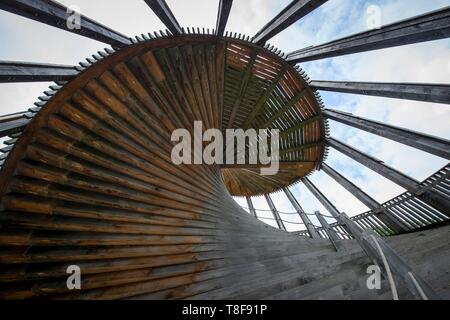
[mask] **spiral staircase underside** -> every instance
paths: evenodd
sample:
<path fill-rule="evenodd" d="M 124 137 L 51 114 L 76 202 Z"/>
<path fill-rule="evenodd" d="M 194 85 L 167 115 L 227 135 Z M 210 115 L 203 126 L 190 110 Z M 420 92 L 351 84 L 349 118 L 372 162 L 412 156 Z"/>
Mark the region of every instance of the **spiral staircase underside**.
<path fill-rule="evenodd" d="M 324 124 L 316 98 L 299 73 L 277 56 L 264 49 L 257 50 L 253 44 L 212 36 L 183 36 L 166 38 L 140 43 L 106 57 L 54 92 L 17 141 L 2 169 L 2 232 L 0 237 L 3 287 L 10 288 L 1 291 L 2 298 L 71 297 L 123 298 L 193 283 L 206 279 L 224 276 L 235 264 L 226 261 L 231 249 L 245 248 L 249 242 L 273 241 L 278 243 L 287 236 L 278 234 L 265 234 L 267 227 L 247 216 L 231 197 L 225 185 L 235 194 L 255 195 L 274 191 L 299 180 L 319 165 L 323 154 L 322 131 Z M 281 128 L 281 160 L 286 163 L 278 175 L 265 178 L 248 168 L 225 168 L 203 165 L 173 165 L 171 157 L 173 131 L 180 128 L 193 129 L 194 121 L 202 121 L 204 128 L 268 128 Z M 80 266 L 84 276 L 83 291 L 71 296 L 63 282 L 68 263 Z M 138 280 L 132 274 L 140 275 Z"/>
<path fill-rule="evenodd" d="M 422 184 L 383 165 L 381 161 L 363 156 L 328 136 L 327 119 L 343 116 L 324 109 L 319 96 L 303 72 L 291 63 L 309 58 L 310 50 L 322 57 L 324 48 L 308 48 L 288 58 L 261 46 L 275 31 L 259 34 L 252 42 L 222 35 L 232 1 L 220 1 L 218 35 L 187 34 L 179 27 L 163 1 L 146 1 L 169 27 L 167 35 L 133 41 L 87 19 L 86 36 L 112 44 L 117 50 L 106 50 L 74 70 L 56 67 L 61 76 L 29 114 L 0 118 L 0 123 L 12 124 L 0 163 L 0 299 L 350 299 L 391 299 L 389 284 L 383 283 L 382 290 L 372 291 L 366 287 L 367 267 L 373 263 L 354 239 L 340 240 L 340 251 L 326 239 L 303 237 L 270 227 L 246 213 L 231 196 L 260 196 L 283 190 L 302 180 L 337 219 L 340 214 L 306 178 L 321 167 L 367 202 L 372 211 L 355 219 L 359 226 L 371 227 L 386 236 L 411 231 L 441 223 L 440 227 L 390 237 L 386 240 L 442 298 L 450 298 L 449 277 L 450 242 L 448 220 L 448 166 Z M 193 133 L 195 121 L 202 121 L 204 129 L 280 129 L 280 172 L 272 177 L 259 174 L 262 165 L 174 165 L 171 158 L 173 130 L 183 128 Z M 409 191 L 402 199 L 382 206 L 325 164 L 328 145 L 371 163 L 371 167 L 392 176 Z M 29 17 L 31 12 L 53 6 L 50 13 L 31 15 L 32 19 L 58 26 L 61 18 L 54 20 L 61 7 L 52 0 L 33 10 L 34 2 L 20 1 L 16 4 L 0 4 L 2 9 Z M 67 267 L 77 265 L 82 271 L 81 290 L 69 290 L 67 286 Z M 307 1 L 307 9 L 297 8 L 294 14 L 305 14 L 327 1 Z M 447 157 L 446 142 L 438 141 L 433 152 Z M 405 286 L 398 284 L 402 298 L 413 298 Z M 336 51 L 347 52 L 338 47 L 348 40 L 336 43 Z M 443 35 L 430 32 L 436 39 Z M 280 15 L 286 15 L 293 10 L 285 10 Z M 402 131 L 403 137 L 414 133 Z M 424 215 L 416 212 L 421 206 Z M 446 94 L 439 93 L 436 101 Z M 306 215 L 299 206 L 298 213 Z"/>

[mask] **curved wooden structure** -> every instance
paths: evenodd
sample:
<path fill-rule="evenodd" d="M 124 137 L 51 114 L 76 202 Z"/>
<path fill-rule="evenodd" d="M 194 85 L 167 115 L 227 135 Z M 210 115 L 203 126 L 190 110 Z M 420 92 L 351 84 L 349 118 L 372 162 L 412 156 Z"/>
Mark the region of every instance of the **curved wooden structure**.
<path fill-rule="evenodd" d="M 427 298 L 450 297 L 448 267 L 449 252 L 450 182 L 449 165 L 422 183 L 370 156 L 329 136 L 327 119 L 340 122 L 448 159 L 450 141 L 324 108 L 316 89 L 446 103 L 450 86 L 421 84 L 348 83 L 310 80 L 293 63 L 450 37 L 449 7 L 398 23 L 285 55 L 263 43 L 328 1 L 294 0 L 252 39 L 224 33 L 233 0 L 220 0 L 216 32 L 183 30 L 164 0 L 145 0 L 170 31 L 132 39 L 83 16 L 82 27 L 71 32 L 110 44 L 115 50 L 106 49 L 76 67 L 17 62 L 0 62 L 0 82 L 56 81 L 30 111 L 0 117 L 0 138 L 10 136 L 0 154 L 0 299 L 277 299 L 324 298 L 341 299 L 390 298 L 387 283 L 382 292 L 369 292 L 365 287 L 366 265 L 381 260 L 372 240 L 382 247 L 394 272 L 408 285 L 398 289 L 406 297 Z M 280 172 L 273 176 L 260 176 L 261 165 L 174 165 L 171 158 L 173 130 L 184 128 L 193 133 L 195 121 L 202 121 L 204 129 L 280 129 Z M 379 203 L 334 169 L 324 163 L 329 148 L 339 151 L 406 189 L 406 193 L 384 204 Z M 321 168 L 371 210 L 351 220 L 340 212 L 309 179 L 308 175 Z M 0 3 L 1 9 L 62 29 L 66 7 L 51 0 L 13 0 Z M 338 222 L 330 225 L 318 211 L 316 215 L 323 227 L 315 226 L 289 189 L 291 185 L 302 181 Z M 269 194 L 283 190 L 308 230 L 288 234 L 283 220 Z M 281 231 L 260 222 L 250 197 L 264 195 Z M 81 290 L 70 291 L 66 285 L 68 267 L 79 266 L 82 273 Z M 245 195 L 252 215 L 248 215 L 231 197 Z M 386 242 L 403 255 L 408 265 L 370 229 L 387 238 Z"/>
<path fill-rule="evenodd" d="M 38 113 L 15 144 L 4 166 L 0 178 L 3 210 L 1 214 L 2 232 L 0 240 L 3 271 L 0 279 L 19 289 L 3 292 L 0 296 L 8 298 L 54 297 L 66 293 L 59 279 L 64 278 L 66 265 L 76 263 L 88 276 L 82 286 L 86 289 L 78 298 L 122 298 L 171 288 L 203 279 L 210 269 L 228 270 L 231 266 L 224 261 L 231 252 L 252 242 L 262 247 L 265 241 L 277 241 L 278 232 L 265 233 L 267 227 L 245 215 L 228 194 L 225 185 L 235 194 L 253 195 L 267 193 L 297 181 L 319 166 L 324 149 L 322 132 L 324 125 L 319 104 L 300 74 L 271 52 L 242 41 L 204 35 L 163 38 L 140 43 L 110 55 L 81 73 L 57 92 Z M 271 127 L 282 129 L 282 158 L 294 162 L 290 168 L 283 168 L 277 176 L 261 177 L 250 169 L 228 168 L 221 173 L 220 167 L 186 165 L 176 166 L 171 162 L 171 133 L 178 128 L 192 129 L 196 120 L 203 120 L 205 128 L 230 128 L 234 127 L 265 128 L 265 122 Z M 105 275 L 111 277 L 107 284 L 112 289 L 103 290 Z"/>

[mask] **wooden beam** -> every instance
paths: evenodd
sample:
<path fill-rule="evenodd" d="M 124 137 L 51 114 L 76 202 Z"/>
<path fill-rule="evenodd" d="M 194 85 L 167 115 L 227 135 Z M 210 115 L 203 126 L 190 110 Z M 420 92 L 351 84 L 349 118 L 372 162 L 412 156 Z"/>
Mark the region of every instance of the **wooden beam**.
<path fill-rule="evenodd" d="M 278 226 L 280 230 L 287 231 L 285 226 L 274 204 L 270 196 L 271 195 L 266 194 L 265 197 L 266 200 L 274 216 Z"/>
<path fill-rule="evenodd" d="M 353 148 L 333 138 L 329 138 L 327 141 L 328 145 L 351 158 L 395 183 L 417 196 L 421 200 L 431 206 L 439 210 L 446 215 L 450 217 L 450 201 L 445 197 L 443 197 L 433 191 L 424 189 L 418 181 L 383 163 L 383 161 L 379 160 Z"/>
<path fill-rule="evenodd" d="M 319 201 L 327 210 L 331 215 L 337 219 L 340 215 L 340 213 L 330 200 L 311 182 L 308 178 L 304 178 L 302 181 L 304 184 L 308 189 Z"/>
<path fill-rule="evenodd" d="M 339 173 L 326 164 L 323 164 L 322 169 L 325 172 L 347 190 L 350 192 L 369 208 L 372 209 L 376 209 L 380 207 L 380 204 L 374 199 L 364 192 L 359 188 L 347 179 L 345 178 Z"/>
<path fill-rule="evenodd" d="M 403 83 L 385 83 L 363 82 L 348 82 L 326 81 L 311 81 L 311 89 L 318 90 L 365 95 L 419 101 L 435 103 L 450 104 L 450 84 L 425 84 Z"/>
<path fill-rule="evenodd" d="M 232 8 L 233 0 L 220 0 L 216 27 L 216 35 L 221 36 L 223 35 L 227 24 L 231 9 Z"/>
<path fill-rule="evenodd" d="M 297 63 L 363 52 L 429 41 L 447 38 L 450 36 L 450 6 L 443 9 L 431 12 L 402 21 L 385 26 L 381 28 L 360 33 L 327 43 L 321 45 L 306 48 L 293 52 L 289 54 L 287 60 L 293 63 Z"/>
<path fill-rule="evenodd" d="M 330 241 L 336 250 L 337 251 L 341 251 L 345 250 L 345 249 L 337 235 L 336 231 L 332 228 L 330 226 L 326 220 L 319 211 L 315 212 L 316 217 L 322 226 L 322 227 L 324 231 L 328 236 Z"/>
<path fill-rule="evenodd" d="M 127 37 L 89 18 L 81 14 L 81 24 L 80 28 L 69 29 L 67 26 L 68 19 L 73 13 L 69 11 L 67 7 L 55 1 L 49 0 L 8 0 L 0 2 L 0 9 L 40 22 L 54 27 L 99 41 L 119 48 L 131 44 L 131 40 Z"/>
<path fill-rule="evenodd" d="M 255 164 L 242 164 L 244 165 L 236 164 L 223 164 L 225 165 L 221 165 L 221 169 L 241 169 L 254 170 L 264 168 L 269 168 L 270 166 L 271 165 Z M 303 168 L 306 165 L 310 165 L 316 163 L 312 161 L 305 161 L 303 162 L 280 162 L 279 165 L 280 170 L 295 170 Z"/>
<path fill-rule="evenodd" d="M 418 181 L 384 164 L 384 162 L 380 160 L 365 154 L 358 150 L 333 138 L 327 139 L 328 146 L 329 145 L 338 151 L 348 156 L 354 160 L 379 173 L 393 182 L 413 193 L 417 192 L 419 185 Z"/>
<path fill-rule="evenodd" d="M 174 35 L 179 34 L 183 34 L 182 29 L 168 5 L 165 0 L 144 0 L 147 4 L 154 12 L 163 23 Z"/>
<path fill-rule="evenodd" d="M 280 150 L 280 156 L 282 156 L 286 154 L 291 152 L 302 151 L 306 149 L 322 146 L 325 144 L 322 142 L 317 142 L 319 143 L 314 143 L 306 144 L 291 148 L 287 149 Z"/>
<path fill-rule="evenodd" d="M 251 214 L 256 218 L 258 218 L 257 214 L 252 201 L 251 198 L 252 197 L 246 197 L 247 204 Z"/>
<path fill-rule="evenodd" d="M 373 211 L 380 220 L 393 230 L 398 233 L 402 231 L 407 231 L 408 229 L 403 223 L 394 217 L 387 213 L 377 201 L 367 194 L 353 183 L 347 179 L 342 175 L 326 164 L 322 164 L 322 170 L 326 173 L 348 191 L 355 197 Z"/>
<path fill-rule="evenodd" d="M 322 113 L 326 118 L 372 133 L 415 148 L 443 158 L 450 159 L 450 141 L 440 138 L 401 128 L 366 119 L 360 117 L 356 117 L 350 114 L 334 110 L 327 109 Z"/>
<path fill-rule="evenodd" d="M 25 115 L 27 113 L 20 112 L 22 113 L 18 113 L 10 115 L 0 116 L 0 138 L 11 135 L 17 133 L 24 128 L 29 123 L 30 119 L 26 118 Z"/>
<path fill-rule="evenodd" d="M 292 205 L 299 215 L 303 222 L 311 238 L 316 239 L 321 239 L 321 237 L 316 230 L 314 225 L 312 223 L 308 216 L 300 205 L 297 200 L 289 189 L 290 188 L 284 187 L 283 190 L 286 196 Z"/>
<path fill-rule="evenodd" d="M 66 81 L 70 80 L 78 74 L 77 70 L 72 66 L 58 65 L 48 64 L 30 63 L 22 62 L 0 61 L 0 83 L 23 82 L 41 82 Z"/>
<path fill-rule="evenodd" d="M 252 122 L 260 112 L 261 110 L 266 104 L 268 100 L 278 85 L 279 83 L 286 73 L 286 68 L 283 68 L 279 73 L 276 78 L 274 78 L 272 82 L 265 92 L 259 99 L 252 111 L 245 121 L 243 125 L 242 124 L 243 128 L 247 129 L 251 126 Z"/>
<path fill-rule="evenodd" d="M 319 7 L 324 4 L 328 0 L 294 0 L 284 9 L 272 20 L 261 29 L 255 36 L 254 42 L 261 45 L 263 44 L 284 30 Z"/>

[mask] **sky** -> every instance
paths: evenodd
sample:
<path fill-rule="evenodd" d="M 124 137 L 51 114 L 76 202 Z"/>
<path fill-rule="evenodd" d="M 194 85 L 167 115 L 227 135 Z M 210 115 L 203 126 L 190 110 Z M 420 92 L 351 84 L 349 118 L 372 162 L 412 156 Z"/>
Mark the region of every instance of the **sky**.
<path fill-rule="evenodd" d="M 300 65 L 313 80 L 395 82 L 450 83 L 450 39 L 386 49 L 305 63 Z M 328 2 L 269 41 L 285 53 L 367 30 L 372 17 L 370 9 L 376 7 L 381 25 L 405 19 L 450 5 L 450 0 L 329 0 Z M 104 48 L 104 44 L 4 12 L 0 10 L 0 60 L 25 61 L 74 65 L 96 52 Z M 447 105 L 336 93 L 320 92 L 326 107 L 352 113 L 356 115 L 448 139 L 450 138 L 450 110 Z M 332 136 L 377 158 L 418 180 L 422 181 L 447 164 L 447 161 L 392 141 L 333 122 L 329 122 Z M 59 0 L 66 6 L 76 5 L 83 14 L 124 34 L 130 36 L 165 29 L 163 25 L 142 0 Z M 382 203 L 404 192 L 402 188 L 336 151 L 331 149 L 327 160 L 328 164 Z M 253 36 L 292 0 L 235 0 L 226 30 Z M 166 0 L 180 24 L 184 26 L 215 28 L 219 0 Z M 51 83 L 0 84 L 0 115 L 28 109 Z M 369 210 L 323 172 L 316 172 L 311 177 L 312 182 L 332 201 L 339 210 L 353 216 Z M 290 188 L 306 212 L 313 213 L 318 210 L 324 214 L 328 213 L 301 183 Z M 290 213 L 294 211 L 286 197 L 280 193 L 273 195 L 275 206 L 281 211 Z M 281 214 L 282 218 L 296 224 L 285 224 L 289 232 L 303 229 L 298 216 Z M 269 210 L 264 198 L 254 198 L 254 204 L 257 209 Z M 260 211 L 259 216 L 268 218 L 272 217 L 270 212 Z M 246 206 L 245 199 L 236 199 L 242 206 Z M 263 220 L 275 227 L 275 221 Z"/>

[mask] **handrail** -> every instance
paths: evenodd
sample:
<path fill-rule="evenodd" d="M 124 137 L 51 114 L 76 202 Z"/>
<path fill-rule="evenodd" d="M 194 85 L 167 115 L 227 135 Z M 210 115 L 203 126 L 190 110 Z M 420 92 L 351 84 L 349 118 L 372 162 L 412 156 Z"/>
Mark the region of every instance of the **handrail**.
<path fill-rule="evenodd" d="M 371 238 L 374 242 L 379 253 L 381 257 L 387 274 L 388 280 L 389 281 L 394 301 L 395 300 L 399 300 L 399 298 L 396 285 L 392 275 L 391 269 L 384 253 L 380 245 L 375 236 L 371 235 Z"/>
<path fill-rule="evenodd" d="M 434 291 L 429 284 L 419 277 L 418 275 L 381 237 L 372 230 L 367 230 L 363 231 L 344 213 L 342 213 L 339 218 L 339 222 L 344 224 L 360 245 L 366 254 L 379 265 L 382 263 L 385 267 L 384 271 L 390 280 L 392 289 L 394 289 L 393 280 L 392 282 L 393 276 L 390 272 L 390 270 L 405 283 L 408 290 L 418 299 L 429 299 L 438 300 L 440 298 Z M 396 296 L 394 293 L 394 300 Z"/>

